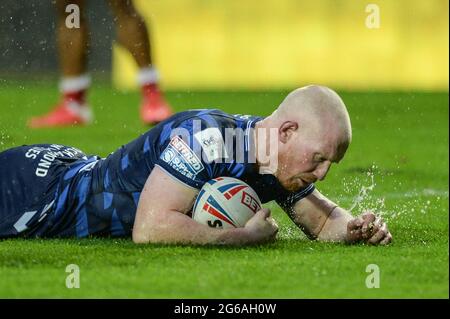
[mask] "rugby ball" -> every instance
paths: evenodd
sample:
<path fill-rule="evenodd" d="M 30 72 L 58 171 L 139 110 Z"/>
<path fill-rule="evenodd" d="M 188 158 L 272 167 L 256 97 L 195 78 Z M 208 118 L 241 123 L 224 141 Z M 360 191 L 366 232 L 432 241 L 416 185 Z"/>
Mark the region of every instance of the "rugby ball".
<path fill-rule="evenodd" d="M 197 197 L 193 207 L 193 213 L 192 218 L 198 222 L 210 227 L 223 229 L 244 227 L 246 223 L 257 211 L 261 209 L 261 202 L 255 191 L 247 184 L 239 179 L 228 177 L 219 177 L 209 181 L 204 184 Z"/>

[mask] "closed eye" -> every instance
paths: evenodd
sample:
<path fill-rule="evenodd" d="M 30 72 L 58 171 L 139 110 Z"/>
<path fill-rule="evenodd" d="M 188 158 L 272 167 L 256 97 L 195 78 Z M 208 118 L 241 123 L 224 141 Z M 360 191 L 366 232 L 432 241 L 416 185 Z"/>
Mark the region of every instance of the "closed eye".
<path fill-rule="evenodd" d="M 326 159 L 321 155 L 316 153 L 314 156 L 314 161 L 320 163 L 326 161 Z"/>

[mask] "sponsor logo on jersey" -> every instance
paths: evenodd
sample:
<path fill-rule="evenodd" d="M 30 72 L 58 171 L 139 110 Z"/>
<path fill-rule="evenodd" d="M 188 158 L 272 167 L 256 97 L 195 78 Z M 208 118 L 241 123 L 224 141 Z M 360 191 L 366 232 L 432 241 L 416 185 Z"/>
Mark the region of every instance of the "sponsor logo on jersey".
<path fill-rule="evenodd" d="M 200 160 L 193 151 L 179 136 L 173 137 L 168 145 L 161 155 L 161 159 L 168 164 L 174 169 L 183 175 L 191 179 L 195 179 L 198 173 L 200 173 L 204 168 L 204 167 Z"/>
<path fill-rule="evenodd" d="M 208 128 L 206 129 L 194 134 L 194 137 L 202 147 L 204 156 L 208 162 L 211 162 L 223 158 L 228 158 L 228 155 L 224 146 L 224 141 L 221 133 L 218 128 Z"/>

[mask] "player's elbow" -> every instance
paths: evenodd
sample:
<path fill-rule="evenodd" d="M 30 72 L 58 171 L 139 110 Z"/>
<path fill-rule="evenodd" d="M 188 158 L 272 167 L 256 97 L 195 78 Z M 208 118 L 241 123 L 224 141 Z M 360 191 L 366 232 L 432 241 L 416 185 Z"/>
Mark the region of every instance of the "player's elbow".
<path fill-rule="evenodd" d="M 133 242 L 136 244 L 144 244 L 148 243 L 143 239 L 145 238 L 133 236 Z"/>
<path fill-rule="evenodd" d="M 146 244 L 150 242 L 150 238 L 149 237 L 145 232 L 144 230 L 139 228 L 140 227 L 135 227 L 132 232 L 132 239 L 135 244 Z"/>
<path fill-rule="evenodd" d="M 148 209 L 144 206 L 138 206 L 132 232 L 132 239 L 135 244 L 146 244 L 155 242 L 154 235 L 158 232 L 156 228 L 159 225 L 164 225 L 163 215 L 158 210 L 154 210 Z"/>
<path fill-rule="evenodd" d="M 133 242 L 136 244 L 154 244 L 161 243 L 164 241 L 162 240 L 156 236 L 157 232 L 153 232 L 149 233 L 150 232 L 146 232 L 134 231 L 133 229 L 132 238 Z"/>
<path fill-rule="evenodd" d="M 165 233 L 169 228 L 170 230 L 170 225 L 168 225 L 168 221 L 164 214 L 155 213 L 147 216 L 144 220 L 136 220 L 132 233 L 132 239 L 134 243 L 139 244 L 151 244 L 164 243 L 166 242 Z"/>
<path fill-rule="evenodd" d="M 159 243 L 162 241 L 158 238 L 159 230 L 154 227 L 150 225 L 143 226 L 143 225 L 139 226 L 135 226 L 132 233 L 132 239 L 135 244 L 144 244 L 155 243 Z"/>
<path fill-rule="evenodd" d="M 151 238 L 150 234 L 155 231 L 152 231 L 152 222 L 150 219 L 146 219 L 145 222 L 139 222 L 137 219 L 136 221 L 133 228 L 132 235 L 132 239 L 134 243 L 139 244 L 146 244 L 150 243 L 152 238 Z"/>

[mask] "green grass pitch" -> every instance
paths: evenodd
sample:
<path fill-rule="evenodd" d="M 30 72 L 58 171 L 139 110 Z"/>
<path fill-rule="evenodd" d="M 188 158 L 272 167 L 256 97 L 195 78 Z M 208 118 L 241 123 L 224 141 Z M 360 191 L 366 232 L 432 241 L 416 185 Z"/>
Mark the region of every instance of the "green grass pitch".
<path fill-rule="evenodd" d="M 333 166 L 326 179 L 316 185 L 320 190 L 344 207 L 349 208 L 362 187 L 372 185 L 371 173 L 375 186 L 353 210 L 354 215 L 363 208 L 377 208 L 388 221 L 394 240 L 392 246 L 380 247 L 358 245 L 350 246 L 309 241 L 274 203 L 269 205 L 281 228 L 276 242 L 265 246 L 234 248 L 146 245 L 135 246 L 130 239 L 10 240 L 0 241 L 0 297 L 91 298 L 113 297 L 158 298 L 449 298 L 448 203 L 448 93 L 389 92 L 340 92 L 349 109 L 353 126 L 353 141 L 344 160 L 338 165 Z M 119 93 L 105 85 L 98 84 L 90 91 L 90 101 L 96 113 L 96 121 L 92 126 L 80 128 L 30 130 L 25 127 L 26 118 L 46 111 L 57 99 L 56 84 L 51 82 L 25 83 L 16 81 L 0 83 L 0 150 L 23 144 L 44 143 L 61 143 L 78 147 L 87 153 L 105 156 L 148 129 L 140 123 L 138 116 L 139 93 Z M 188 108 L 218 107 L 228 112 L 267 115 L 277 106 L 287 91 L 250 92 L 230 91 L 226 92 L 168 92 L 167 97 L 178 112 Z M 80 289 L 66 289 L 66 267 L 69 263 L 80 266 Z M 366 288 L 366 266 L 374 263 L 380 268 L 380 288 Z"/>

